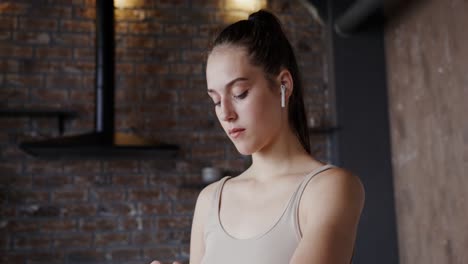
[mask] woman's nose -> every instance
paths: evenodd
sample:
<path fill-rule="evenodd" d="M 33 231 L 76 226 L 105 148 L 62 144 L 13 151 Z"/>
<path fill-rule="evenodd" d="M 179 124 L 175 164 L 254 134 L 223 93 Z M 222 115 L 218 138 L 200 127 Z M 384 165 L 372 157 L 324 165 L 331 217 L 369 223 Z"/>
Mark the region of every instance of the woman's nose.
<path fill-rule="evenodd" d="M 237 116 L 236 112 L 231 103 L 226 100 L 226 101 L 221 103 L 220 118 L 221 120 L 226 121 L 231 121 L 236 119 L 237 117 Z"/>

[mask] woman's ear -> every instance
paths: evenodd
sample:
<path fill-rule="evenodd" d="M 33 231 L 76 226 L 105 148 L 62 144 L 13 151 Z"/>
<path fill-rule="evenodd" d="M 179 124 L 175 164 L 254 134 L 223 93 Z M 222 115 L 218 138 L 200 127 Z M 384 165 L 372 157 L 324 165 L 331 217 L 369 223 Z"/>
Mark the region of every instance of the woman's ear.
<path fill-rule="evenodd" d="M 288 101 L 288 100 L 292 93 L 294 88 L 294 85 L 291 73 L 286 69 L 282 69 L 278 75 L 277 80 L 279 84 L 278 88 L 280 88 L 280 85 L 284 85 L 286 89 L 285 92 L 286 101 Z"/>

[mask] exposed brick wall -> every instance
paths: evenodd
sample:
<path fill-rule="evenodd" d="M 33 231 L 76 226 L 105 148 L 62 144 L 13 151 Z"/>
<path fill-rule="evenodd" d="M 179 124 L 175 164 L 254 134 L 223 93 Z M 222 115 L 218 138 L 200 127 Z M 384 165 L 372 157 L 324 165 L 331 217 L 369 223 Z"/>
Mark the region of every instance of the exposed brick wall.
<path fill-rule="evenodd" d="M 214 165 L 231 174 L 241 171 L 248 166 L 248 159 L 239 155 L 222 131 L 214 114 L 212 104 L 205 92 L 204 57 L 210 38 L 230 19 L 239 14 L 228 9 L 224 0 L 184 1 L 133 0 L 130 8 L 116 9 L 116 128 L 120 131 L 132 131 L 147 137 L 181 145 L 179 158 L 170 161 L 125 159 L 115 160 L 44 160 L 31 157 L 21 152 L 16 145 L 23 140 L 58 136 L 57 122 L 54 118 L 0 117 L 0 263 L 148 263 L 152 258 L 188 260 L 191 218 L 199 189 L 181 188 L 182 183 L 200 181 L 200 168 Z M 36 1 L 9 0 L 0 2 L 0 107 L 62 107 L 77 110 L 81 116 L 66 123 L 65 134 L 74 134 L 94 130 L 94 78 L 95 4 L 93 0 L 44 0 Z M 327 106 L 328 95 L 324 77 L 324 46 L 321 28 L 300 4 L 277 0 L 269 2 L 269 8 L 279 15 L 296 49 L 304 76 L 307 111 L 317 119 L 327 119 L 329 112 Z M 326 137 L 316 135 L 312 137 L 315 155 L 323 161 L 329 158 Z"/>

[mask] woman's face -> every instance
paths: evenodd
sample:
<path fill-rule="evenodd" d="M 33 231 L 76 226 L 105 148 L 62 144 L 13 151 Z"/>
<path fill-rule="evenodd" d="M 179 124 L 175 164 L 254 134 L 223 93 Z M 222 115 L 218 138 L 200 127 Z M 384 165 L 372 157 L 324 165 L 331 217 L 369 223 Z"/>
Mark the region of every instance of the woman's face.
<path fill-rule="evenodd" d="M 266 79 L 262 67 L 251 65 L 246 51 L 243 47 L 231 45 L 221 45 L 214 48 L 208 58 L 206 74 L 208 93 L 213 101 L 216 114 L 224 130 L 241 154 L 248 155 L 263 149 L 274 140 L 275 136 L 278 135 L 281 128 L 282 119 L 280 91 L 278 82 L 278 87 L 270 87 L 271 83 Z"/>

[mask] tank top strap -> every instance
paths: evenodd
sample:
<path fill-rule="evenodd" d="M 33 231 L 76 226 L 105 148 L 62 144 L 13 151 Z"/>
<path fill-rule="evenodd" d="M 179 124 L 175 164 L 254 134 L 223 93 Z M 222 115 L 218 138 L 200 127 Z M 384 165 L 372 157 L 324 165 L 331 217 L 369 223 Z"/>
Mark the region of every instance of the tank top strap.
<path fill-rule="evenodd" d="M 304 177 L 303 181 L 299 185 L 294 194 L 293 201 L 292 199 L 291 211 L 292 209 L 291 216 L 292 214 L 294 220 L 294 224 L 296 227 L 296 231 L 301 238 L 302 234 L 299 225 L 298 217 L 299 218 L 298 212 L 300 200 L 305 189 L 308 183 L 314 177 L 322 172 L 332 168 L 336 168 L 337 167 L 331 164 L 327 164 L 325 165 L 320 167 L 312 171 Z"/>
<path fill-rule="evenodd" d="M 213 212 L 217 212 L 219 209 L 220 200 L 221 192 L 225 182 L 230 178 L 232 177 L 230 176 L 226 176 L 219 180 L 216 189 L 216 191 L 212 200 L 212 210 Z"/>
<path fill-rule="evenodd" d="M 298 194 L 296 198 L 300 198 L 308 183 L 311 179 L 320 173 L 331 168 L 336 167 L 336 166 L 330 164 L 326 164 L 326 165 L 320 167 L 312 171 L 304 177 L 304 178 L 300 185 L 299 185 L 297 194 Z"/>

